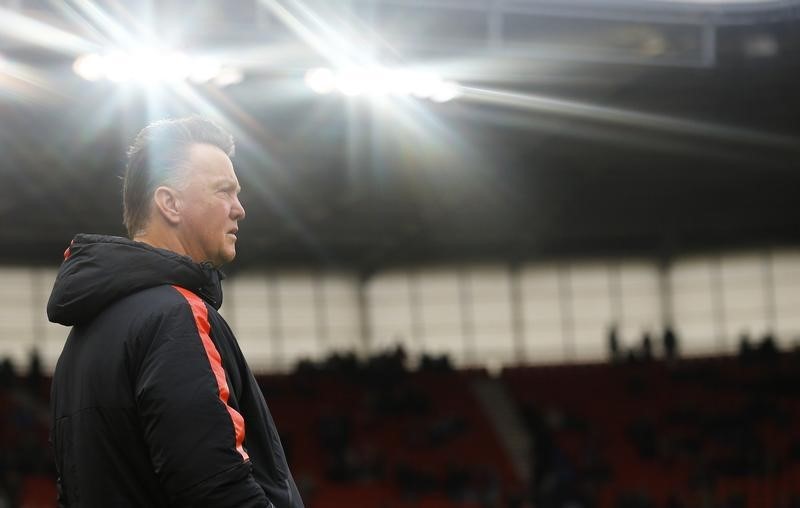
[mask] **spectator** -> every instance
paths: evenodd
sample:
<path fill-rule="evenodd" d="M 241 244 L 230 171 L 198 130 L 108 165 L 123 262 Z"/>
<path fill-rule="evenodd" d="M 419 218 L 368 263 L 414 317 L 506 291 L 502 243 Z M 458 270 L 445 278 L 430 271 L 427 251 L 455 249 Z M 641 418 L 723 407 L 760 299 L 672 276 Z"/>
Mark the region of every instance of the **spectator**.
<path fill-rule="evenodd" d="M 664 330 L 663 335 L 663 346 L 665 358 L 668 362 L 672 362 L 678 358 L 679 352 L 678 338 L 671 326 L 672 325 L 667 325 Z"/>
<path fill-rule="evenodd" d="M 619 340 L 617 327 L 615 323 L 609 328 L 608 335 L 608 346 L 609 360 L 613 363 L 619 363 L 621 359 Z"/>

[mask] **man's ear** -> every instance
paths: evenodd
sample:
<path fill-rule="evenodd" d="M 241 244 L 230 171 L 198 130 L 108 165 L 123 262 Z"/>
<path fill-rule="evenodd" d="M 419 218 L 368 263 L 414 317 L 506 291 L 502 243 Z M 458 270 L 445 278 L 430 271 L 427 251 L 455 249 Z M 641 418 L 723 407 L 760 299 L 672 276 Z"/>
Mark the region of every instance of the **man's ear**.
<path fill-rule="evenodd" d="M 181 201 L 176 190 L 166 186 L 159 186 L 154 193 L 154 205 L 159 214 L 171 225 L 177 225 L 181 219 Z"/>

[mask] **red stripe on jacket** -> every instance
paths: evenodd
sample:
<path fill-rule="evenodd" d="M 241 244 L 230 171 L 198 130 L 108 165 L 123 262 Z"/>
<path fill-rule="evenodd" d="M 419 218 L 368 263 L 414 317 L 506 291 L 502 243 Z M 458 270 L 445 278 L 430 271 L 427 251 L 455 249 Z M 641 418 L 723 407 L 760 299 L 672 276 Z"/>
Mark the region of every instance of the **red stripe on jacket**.
<path fill-rule="evenodd" d="M 206 305 L 199 297 L 190 291 L 177 286 L 173 286 L 178 292 L 182 294 L 189 304 L 194 317 L 198 332 L 207 357 L 216 380 L 219 392 L 219 397 L 227 409 L 235 431 L 235 447 L 244 460 L 250 459 L 243 447 L 243 443 L 245 435 L 245 427 L 243 417 L 232 407 L 228 403 L 230 393 L 220 355 L 209 335 L 210 327 Z"/>

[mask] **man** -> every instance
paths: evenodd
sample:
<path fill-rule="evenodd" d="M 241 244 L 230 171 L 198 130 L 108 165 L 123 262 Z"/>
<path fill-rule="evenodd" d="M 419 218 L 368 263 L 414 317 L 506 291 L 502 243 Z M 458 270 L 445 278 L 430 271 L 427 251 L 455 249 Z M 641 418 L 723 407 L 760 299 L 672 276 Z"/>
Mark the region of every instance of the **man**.
<path fill-rule="evenodd" d="M 303 507 L 268 407 L 231 331 L 217 311 L 222 301 L 219 266 L 234 259 L 239 222 L 246 214 L 238 198 L 240 187 L 230 159 L 235 148 L 231 136 L 209 121 L 194 117 L 154 123 L 141 131 L 129 151 L 123 187 L 124 219 L 130 239 L 96 235 L 77 235 L 66 252 L 47 307 L 49 320 L 73 327 L 57 365 L 52 383 L 52 439 L 58 475 L 61 506 L 106 507 L 184 506 L 211 507 Z"/>

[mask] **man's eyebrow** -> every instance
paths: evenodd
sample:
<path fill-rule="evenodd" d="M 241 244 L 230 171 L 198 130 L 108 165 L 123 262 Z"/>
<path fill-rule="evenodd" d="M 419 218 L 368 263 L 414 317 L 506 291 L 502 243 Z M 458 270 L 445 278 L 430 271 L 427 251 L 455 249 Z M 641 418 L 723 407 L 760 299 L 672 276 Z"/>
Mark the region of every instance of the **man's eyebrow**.
<path fill-rule="evenodd" d="M 238 193 L 241 192 L 241 187 L 239 184 L 232 180 L 227 179 L 223 179 L 218 181 L 216 185 L 218 188 L 226 190 L 234 190 Z"/>

